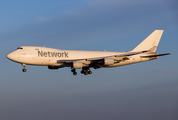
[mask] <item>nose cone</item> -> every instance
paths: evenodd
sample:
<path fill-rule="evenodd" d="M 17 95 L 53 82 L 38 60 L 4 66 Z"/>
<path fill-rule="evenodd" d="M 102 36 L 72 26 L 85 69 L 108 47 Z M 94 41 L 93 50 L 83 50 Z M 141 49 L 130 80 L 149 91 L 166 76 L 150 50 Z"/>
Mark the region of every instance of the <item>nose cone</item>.
<path fill-rule="evenodd" d="M 13 57 L 12 53 L 9 53 L 6 57 L 11 60 L 13 58 L 12 55 Z"/>
<path fill-rule="evenodd" d="M 17 57 L 18 59 L 17 55 L 12 52 L 10 53 L 6 56 L 6 57 L 11 60 L 13 61 L 17 61 Z"/>

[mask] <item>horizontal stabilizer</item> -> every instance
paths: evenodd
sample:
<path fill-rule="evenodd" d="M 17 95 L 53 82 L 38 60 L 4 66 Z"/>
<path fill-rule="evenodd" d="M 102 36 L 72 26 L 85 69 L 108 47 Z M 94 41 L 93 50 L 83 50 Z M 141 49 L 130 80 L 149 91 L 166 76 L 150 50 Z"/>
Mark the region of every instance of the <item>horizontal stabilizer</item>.
<path fill-rule="evenodd" d="M 144 56 L 140 56 L 143 58 L 155 57 L 168 55 L 172 54 L 173 53 L 166 53 L 164 54 L 160 54 L 154 55 Z"/>

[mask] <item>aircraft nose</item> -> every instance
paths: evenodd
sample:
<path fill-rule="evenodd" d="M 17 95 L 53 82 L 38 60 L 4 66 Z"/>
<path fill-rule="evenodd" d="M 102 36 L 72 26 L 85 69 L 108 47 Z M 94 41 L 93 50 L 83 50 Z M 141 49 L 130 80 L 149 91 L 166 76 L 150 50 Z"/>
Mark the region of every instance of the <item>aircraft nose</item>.
<path fill-rule="evenodd" d="M 15 61 L 13 60 L 16 60 L 17 56 L 12 52 L 10 53 L 6 56 L 8 59 Z"/>
<path fill-rule="evenodd" d="M 12 59 L 13 57 L 12 53 L 10 53 L 6 56 L 8 59 Z"/>

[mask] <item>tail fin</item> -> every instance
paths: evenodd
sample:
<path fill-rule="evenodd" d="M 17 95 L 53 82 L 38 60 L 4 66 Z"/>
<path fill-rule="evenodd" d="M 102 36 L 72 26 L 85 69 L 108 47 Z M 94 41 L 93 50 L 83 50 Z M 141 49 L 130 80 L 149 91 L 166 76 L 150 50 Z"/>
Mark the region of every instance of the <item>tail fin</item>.
<path fill-rule="evenodd" d="M 133 52 L 140 51 L 144 51 L 149 50 L 151 52 L 155 52 L 157 48 L 163 32 L 165 30 L 156 30 L 153 32 L 145 39 L 137 46 L 131 51 Z"/>

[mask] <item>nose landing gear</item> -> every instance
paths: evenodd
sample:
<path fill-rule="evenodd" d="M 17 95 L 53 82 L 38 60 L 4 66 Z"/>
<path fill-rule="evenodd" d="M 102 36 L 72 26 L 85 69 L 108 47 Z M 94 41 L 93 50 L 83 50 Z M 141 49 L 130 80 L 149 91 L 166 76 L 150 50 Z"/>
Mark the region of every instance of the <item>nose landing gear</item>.
<path fill-rule="evenodd" d="M 26 67 L 24 63 L 23 65 L 22 63 L 23 67 L 22 71 L 25 72 L 28 70 L 24 68 Z"/>

